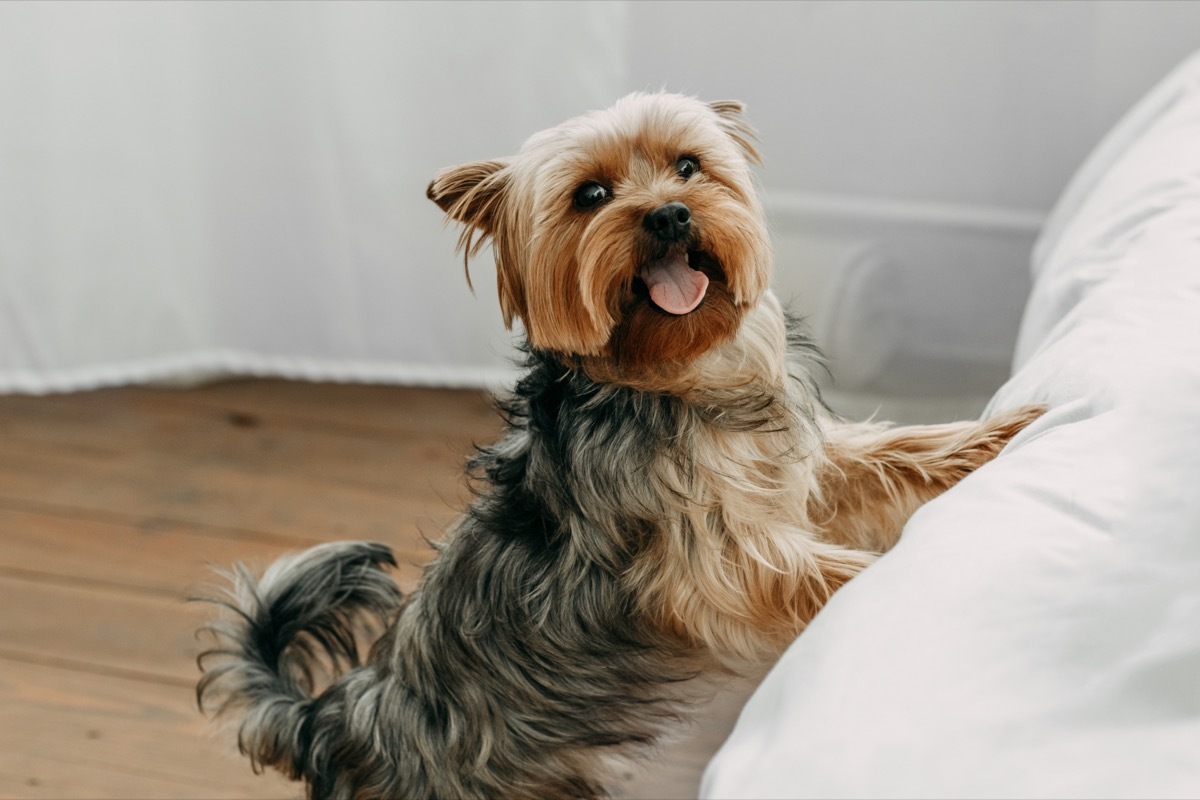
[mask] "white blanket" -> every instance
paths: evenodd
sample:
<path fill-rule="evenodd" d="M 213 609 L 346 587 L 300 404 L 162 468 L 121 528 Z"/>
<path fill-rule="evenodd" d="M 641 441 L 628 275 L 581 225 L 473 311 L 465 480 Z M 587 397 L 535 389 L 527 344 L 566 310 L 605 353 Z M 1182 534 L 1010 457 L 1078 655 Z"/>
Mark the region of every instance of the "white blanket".
<path fill-rule="evenodd" d="M 706 797 L 1200 797 L 1200 54 L 1175 71 L 1135 108 L 1092 155 L 1061 199 L 1034 253 L 1034 289 L 1023 324 L 1013 377 L 992 400 L 992 410 L 1041 401 L 1053 408 L 992 462 L 914 515 L 896 549 L 839 593 L 785 655 L 748 704 L 734 732 L 705 773 Z"/>

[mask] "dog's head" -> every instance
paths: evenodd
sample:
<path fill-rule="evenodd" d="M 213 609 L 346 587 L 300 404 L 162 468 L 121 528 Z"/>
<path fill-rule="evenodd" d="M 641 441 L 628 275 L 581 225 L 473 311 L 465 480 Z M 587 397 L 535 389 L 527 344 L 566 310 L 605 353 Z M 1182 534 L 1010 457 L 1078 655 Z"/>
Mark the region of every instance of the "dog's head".
<path fill-rule="evenodd" d="M 490 237 L 497 262 L 500 301 L 507 326 L 520 317 L 532 347 L 572 357 L 609 375 L 634 375 L 689 361 L 735 334 L 744 312 L 755 304 L 769 283 L 771 258 L 768 237 L 748 162 L 757 160 L 753 133 L 736 102 L 705 103 L 679 94 L 636 94 L 626 96 L 608 110 L 589 113 L 537 134 L 512 158 L 467 163 L 441 171 L 430 184 L 427 195 L 464 228 L 458 244 L 469 260 Z"/>

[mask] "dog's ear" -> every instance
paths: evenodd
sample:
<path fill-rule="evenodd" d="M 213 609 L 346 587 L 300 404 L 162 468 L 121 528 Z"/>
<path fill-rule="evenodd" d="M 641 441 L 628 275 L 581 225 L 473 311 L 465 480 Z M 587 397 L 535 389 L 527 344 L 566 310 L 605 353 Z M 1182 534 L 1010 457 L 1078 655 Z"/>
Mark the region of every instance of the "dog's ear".
<path fill-rule="evenodd" d="M 502 160 L 488 160 L 463 164 L 441 170 L 430 183 L 426 193 L 428 198 L 433 201 L 453 220 L 475 229 L 486 236 L 493 233 L 494 225 L 508 181 L 507 162 Z"/>
<path fill-rule="evenodd" d="M 448 218 L 463 225 L 456 248 L 463 253 L 467 284 L 473 289 L 469 271 L 469 262 L 490 238 L 495 242 L 498 289 L 505 326 L 511 328 L 513 317 L 525 317 L 524 291 L 516 271 L 519 257 L 515 243 L 504 232 L 501 222 L 510 189 L 511 173 L 508 160 L 496 159 L 467 163 L 441 170 L 430 183 L 425 194 L 446 213 Z"/>
<path fill-rule="evenodd" d="M 710 102 L 709 107 L 717 114 L 723 131 L 735 142 L 749 161 L 757 164 L 761 163 L 761 157 L 756 147 L 758 140 L 758 134 L 745 118 L 744 114 L 745 108 L 744 104 L 738 101 L 727 100 Z"/>

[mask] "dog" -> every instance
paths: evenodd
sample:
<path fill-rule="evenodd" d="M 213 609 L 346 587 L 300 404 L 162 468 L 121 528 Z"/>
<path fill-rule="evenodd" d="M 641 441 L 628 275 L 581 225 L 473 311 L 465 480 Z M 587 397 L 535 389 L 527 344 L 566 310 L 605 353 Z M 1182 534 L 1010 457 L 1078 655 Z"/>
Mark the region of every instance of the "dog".
<path fill-rule="evenodd" d="M 475 499 L 436 551 L 416 592 L 403 597 L 386 572 L 393 556 L 382 544 L 330 542 L 278 561 L 257 578 L 238 565 L 221 602 L 233 611 L 209 625 L 218 642 L 200 657 L 199 705 L 242 714 L 238 744 L 258 770 L 267 765 L 306 782 L 310 798 L 601 797 L 608 782 L 612 755 L 651 746 L 687 714 L 689 679 L 771 662 L 805 627 L 831 596 L 893 545 L 913 511 L 995 456 L 1042 408 L 1022 407 L 983 421 L 909 427 L 844 422 L 823 405 L 813 376 L 822 368 L 818 351 L 769 289 L 773 255 L 751 167 L 758 161 L 757 138 L 739 102 L 706 102 L 682 95 L 639 93 L 535 135 L 513 157 L 462 164 L 437 173 L 426 193 L 462 231 L 458 244 L 467 264 L 490 241 L 505 324 L 523 326 L 525 372 L 501 406 L 508 430 L 469 461 Z M 364 661 L 358 643 L 379 632 Z M 335 670 L 323 688 L 317 672 Z"/>

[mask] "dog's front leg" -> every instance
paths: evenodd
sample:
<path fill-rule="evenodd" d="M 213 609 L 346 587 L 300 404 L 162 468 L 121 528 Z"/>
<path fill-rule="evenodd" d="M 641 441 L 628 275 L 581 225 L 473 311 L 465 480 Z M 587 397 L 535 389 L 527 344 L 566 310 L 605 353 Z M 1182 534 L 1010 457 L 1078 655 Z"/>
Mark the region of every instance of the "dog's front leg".
<path fill-rule="evenodd" d="M 686 558 L 673 555 L 643 563 L 634 580 L 651 615 L 659 619 L 665 631 L 705 649 L 726 665 L 765 663 L 778 656 L 840 588 L 876 560 L 875 554 L 824 542 L 813 533 L 785 525 L 723 532 L 723 547 L 692 547 Z"/>
<path fill-rule="evenodd" d="M 871 424 L 847 424 L 828 429 L 824 453 L 827 461 L 818 472 L 819 491 L 810 500 L 810 515 L 826 540 L 850 547 L 882 552 L 895 545 L 907 520 L 918 507 L 950 488 L 972 471 L 995 457 L 1010 439 L 1045 411 L 1043 406 L 1025 406 L 981 421 L 904 427 L 887 429 Z"/>

